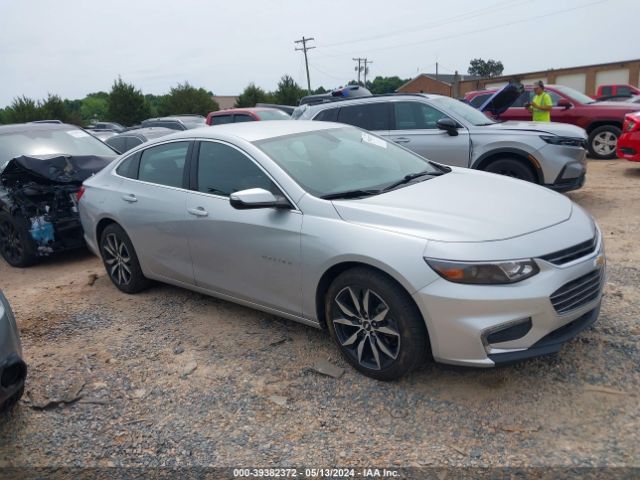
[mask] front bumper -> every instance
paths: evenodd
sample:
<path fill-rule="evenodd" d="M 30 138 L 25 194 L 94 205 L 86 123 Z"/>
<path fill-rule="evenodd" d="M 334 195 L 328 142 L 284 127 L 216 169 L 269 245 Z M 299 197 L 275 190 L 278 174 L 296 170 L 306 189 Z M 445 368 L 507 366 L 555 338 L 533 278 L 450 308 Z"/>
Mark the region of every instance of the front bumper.
<path fill-rule="evenodd" d="M 413 296 L 422 313 L 429 332 L 434 360 L 444 363 L 480 367 L 491 367 L 557 351 L 561 345 L 596 321 L 601 301 L 605 275 L 604 256 L 601 240 L 595 252 L 587 257 L 559 266 L 536 258 L 541 273 L 521 282 L 507 285 L 462 285 L 439 279 L 416 292 Z M 574 308 L 558 313 L 550 297 L 571 283 L 596 271 L 600 271 L 599 279 L 593 288 L 594 294 Z M 526 325 L 527 329 L 521 327 L 519 336 L 504 335 L 500 338 L 492 333 L 508 330 L 515 325 Z"/>
<path fill-rule="evenodd" d="M 619 138 L 617 144 L 617 157 L 640 163 L 640 131 L 623 133 Z"/>
<path fill-rule="evenodd" d="M 586 150 L 581 147 L 554 145 L 547 145 L 534 153 L 534 157 L 540 165 L 543 173 L 545 186 L 557 191 L 568 191 L 578 189 L 584 185 L 587 168 L 587 163 Z"/>

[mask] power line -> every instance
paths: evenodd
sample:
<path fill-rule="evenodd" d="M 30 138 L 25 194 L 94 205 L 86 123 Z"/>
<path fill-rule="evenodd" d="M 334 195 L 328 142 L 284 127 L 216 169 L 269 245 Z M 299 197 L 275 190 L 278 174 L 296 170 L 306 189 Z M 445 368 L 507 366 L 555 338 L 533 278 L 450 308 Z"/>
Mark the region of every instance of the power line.
<path fill-rule="evenodd" d="M 295 51 L 303 51 L 305 60 L 307 78 L 308 86 L 308 94 L 311 94 L 310 80 L 308 60 L 307 51 L 317 47 L 310 47 L 306 45 L 308 41 L 314 40 L 314 37 L 306 38 L 303 36 L 301 40 L 294 41 L 295 44 L 302 44 L 302 48 L 295 48 Z"/>

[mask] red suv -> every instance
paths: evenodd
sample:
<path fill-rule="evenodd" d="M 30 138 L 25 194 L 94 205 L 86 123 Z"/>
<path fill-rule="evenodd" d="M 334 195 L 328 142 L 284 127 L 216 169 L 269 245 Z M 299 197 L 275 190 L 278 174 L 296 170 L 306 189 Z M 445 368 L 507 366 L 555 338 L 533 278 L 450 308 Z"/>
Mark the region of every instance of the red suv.
<path fill-rule="evenodd" d="M 235 123 L 251 121 L 278 120 L 291 120 L 290 116 L 278 109 L 274 108 L 234 108 L 212 112 L 207 115 L 206 122 L 207 125 L 218 125 L 230 123 Z"/>
<path fill-rule="evenodd" d="M 554 106 L 551 113 L 551 121 L 574 124 L 585 129 L 589 135 L 588 142 L 588 149 L 591 156 L 598 159 L 604 159 L 615 158 L 617 140 L 620 135 L 624 117 L 628 113 L 640 110 L 640 105 L 622 102 L 597 102 L 592 98 L 569 87 L 558 85 L 547 85 L 544 90 L 551 96 Z M 491 112 L 493 116 L 502 120 L 511 120 L 530 121 L 533 115 L 525 108 L 525 104 L 531 101 L 533 94 L 532 86 L 525 86 L 523 91 L 517 95 L 513 95 L 514 89 L 495 89 L 469 92 L 465 95 L 465 99 L 469 104 L 486 112 Z M 511 91 L 510 95 L 496 95 L 496 92 Z"/>

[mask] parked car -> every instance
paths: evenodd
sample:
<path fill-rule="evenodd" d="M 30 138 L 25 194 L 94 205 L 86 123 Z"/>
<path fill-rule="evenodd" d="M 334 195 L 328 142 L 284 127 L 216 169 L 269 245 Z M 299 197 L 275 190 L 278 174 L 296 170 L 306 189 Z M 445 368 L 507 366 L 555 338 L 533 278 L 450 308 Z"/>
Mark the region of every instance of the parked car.
<path fill-rule="evenodd" d="M 616 143 L 620 134 L 625 114 L 635 111 L 640 110 L 638 105 L 619 102 L 597 102 L 592 98 L 569 87 L 558 85 L 545 85 L 545 91 L 551 96 L 554 106 L 551 113 L 552 122 L 568 123 L 584 128 L 589 136 L 588 141 L 588 149 L 591 156 L 597 159 L 604 159 L 615 158 Z M 501 110 L 497 117 L 501 120 L 531 120 L 531 113 L 525 108 L 525 104 L 530 102 L 533 94 L 531 86 L 525 86 L 525 90 L 521 95 L 514 99 L 502 101 L 496 97 L 494 108 Z M 465 97 L 473 107 L 479 107 L 492 95 L 496 93 L 497 89 L 477 91 L 467 93 Z"/>
<path fill-rule="evenodd" d="M 640 95 L 640 89 L 632 85 L 626 84 L 610 84 L 606 85 L 599 85 L 597 88 L 595 98 L 598 99 L 602 97 L 621 96 L 625 96 Z"/>
<path fill-rule="evenodd" d="M 100 140 L 104 142 L 108 139 L 116 135 L 118 134 L 114 131 L 108 130 L 101 130 L 97 131 L 93 130 L 88 130 L 89 133 Z"/>
<path fill-rule="evenodd" d="M 640 162 L 640 111 L 632 114 L 626 114 L 622 132 L 617 144 L 617 157 L 636 162 Z"/>
<path fill-rule="evenodd" d="M 366 129 L 391 140 L 431 160 L 449 165 L 471 168 L 506 175 L 564 191 L 580 188 L 584 182 L 586 171 L 586 135 L 583 129 L 568 125 L 525 122 L 511 122 L 501 123 L 491 120 L 477 110 L 455 99 L 438 95 L 416 94 L 390 94 L 300 107 L 303 111 L 298 118 L 346 123 Z"/>
<path fill-rule="evenodd" d="M 111 148 L 82 129 L 66 124 L 26 123 L 0 126 L 0 255 L 13 267 L 25 267 L 54 252 L 81 247 L 84 242 L 77 210 L 76 196 L 82 181 L 100 170 L 118 155 Z"/>
<path fill-rule="evenodd" d="M 206 119 L 206 124 L 211 126 L 216 125 L 253 121 L 276 120 L 290 120 L 290 115 L 279 109 L 273 108 L 263 108 L 257 107 L 255 108 L 238 108 L 222 110 L 209 113 Z"/>
<path fill-rule="evenodd" d="M 24 387 L 27 374 L 27 366 L 22 357 L 22 350 L 20 338 L 15 318 L 8 302 L 1 290 L 0 292 L 0 412 L 8 409 L 15 405 L 23 395 Z"/>
<path fill-rule="evenodd" d="M 383 138 L 357 128 L 336 123 L 287 121 L 227 125 L 160 138 L 126 155 L 85 182 L 79 206 L 87 244 L 102 259 L 112 284 L 129 295 L 145 289 L 152 279 L 208 294 L 327 330 L 348 362 L 364 374 L 383 380 L 396 379 L 422 362 L 429 351 L 437 361 L 485 368 L 557 351 L 562 344 L 593 323 L 598 315 L 604 279 L 604 253 L 601 234 L 590 215 L 564 195 L 516 179 L 436 164 Z"/>
<path fill-rule="evenodd" d="M 147 141 L 170 134 L 175 133 L 175 130 L 162 127 L 150 127 L 146 128 L 141 128 L 134 130 L 129 130 L 109 138 L 104 142 L 116 151 L 121 154 Z"/>
<path fill-rule="evenodd" d="M 290 116 L 292 114 L 296 107 L 295 106 L 285 105 L 274 104 L 264 103 L 256 103 L 255 107 L 260 107 L 275 108 L 280 110 L 286 113 Z"/>
<path fill-rule="evenodd" d="M 367 88 L 356 85 L 348 85 L 348 86 L 335 89 L 333 91 L 320 94 L 316 94 L 304 96 L 300 101 L 299 105 L 312 105 L 337 101 L 343 100 L 347 98 L 354 98 L 369 97 L 373 95 L 371 93 Z M 294 109 L 293 119 L 297 119 Z"/>
<path fill-rule="evenodd" d="M 87 130 L 97 131 L 109 131 L 119 133 L 125 130 L 125 127 L 118 123 L 114 122 L 96 122 L 86 127 Z"/>
<path fill-rule="evenodd" d="M 152 118 L 142 121 L 139 127 L 137 125 L 136 128 L 159 127 L 167 128 L 180 131 L 185 130 L 203 127 L 206 126 L 205 117 L 200 115 L 177 115 L 175 116 Z"/>
<path fill-rule="evenodd" d="M 640 95 L 635 95 L 631 96 L 619 96 L 601 97 L 597 99 L 598 102 L 605 101 L 623 102 L 632 103 L 640 103 Z"/>

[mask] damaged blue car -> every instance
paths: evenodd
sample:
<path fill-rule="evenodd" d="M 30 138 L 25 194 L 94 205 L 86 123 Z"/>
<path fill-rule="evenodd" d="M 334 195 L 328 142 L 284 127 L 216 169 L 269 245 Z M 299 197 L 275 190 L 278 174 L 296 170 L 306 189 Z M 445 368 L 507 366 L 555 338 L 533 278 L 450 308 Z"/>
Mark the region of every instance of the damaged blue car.
<path fill-rule="evenodd" d="M 99 171 L 116 158 L 117 152 L 85 131 L 72 125 L 57 123 L 29 123 L 0 126 L 0 255 L 13 267 L 26 267 L 32 265 L 42 258 L 56 252 L 78 248 L 84 246 L 83 234 L 77 210 L 77 196 L 83 181 Z"/>

